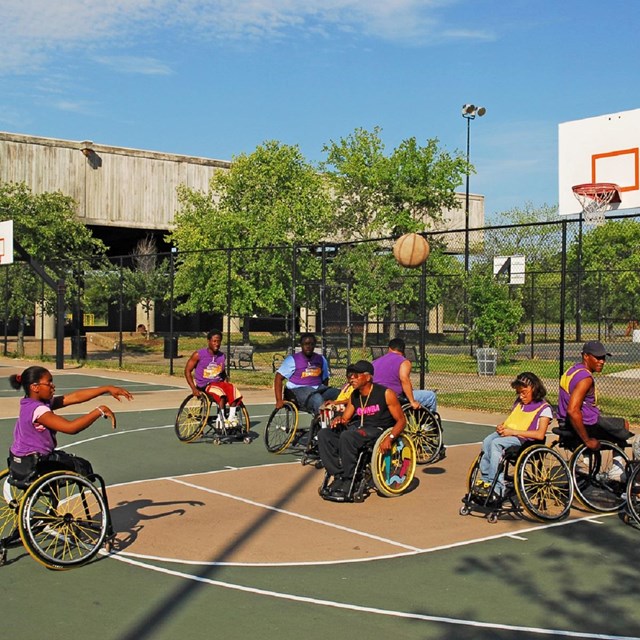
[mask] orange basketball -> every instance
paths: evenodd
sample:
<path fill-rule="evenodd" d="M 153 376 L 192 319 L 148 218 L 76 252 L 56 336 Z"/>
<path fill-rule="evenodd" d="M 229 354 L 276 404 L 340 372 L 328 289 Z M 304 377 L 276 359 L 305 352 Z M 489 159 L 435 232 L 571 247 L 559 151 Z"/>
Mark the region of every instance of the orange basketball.
<path fill-rule="evenodd" d="M 416 233 L 407 233 L 400 237 L 395 243 L 393 247 L 393 253 L 396 260 L 400 265 L 409 268 L 415 268 L 421 266 L 427 259 L 430 252 L 430 248 L 426 239 L 422 236 Z"/>

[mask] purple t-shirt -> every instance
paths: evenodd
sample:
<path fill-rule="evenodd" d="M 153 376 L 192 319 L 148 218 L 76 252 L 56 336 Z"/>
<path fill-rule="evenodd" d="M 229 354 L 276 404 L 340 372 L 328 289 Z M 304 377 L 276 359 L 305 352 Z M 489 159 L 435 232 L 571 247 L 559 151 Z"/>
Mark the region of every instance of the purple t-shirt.
<path fill-rule="evenodd" d="M 384 386 L 394 391 L 397 395 L 401 395 L 403 392 L 399 374 L 400 365 L 406 360 L 405 356 L 399 353 L 390 351 L 372 362 L 374 370 L 373 382 Z"/>
<path fill-rule="evenodd" d="M 20 400 L 20 406 L 19 415 L 14 428 L 13 437 L 13 442 L 10 448 L 12 455 L 23 456 L 35 453 L 46 455 L 54 451 L 57 443 L 55 432 L 42 425 L 37 421 L 39 416 L 51 410 L 50 404 L 26 397 Z"/>

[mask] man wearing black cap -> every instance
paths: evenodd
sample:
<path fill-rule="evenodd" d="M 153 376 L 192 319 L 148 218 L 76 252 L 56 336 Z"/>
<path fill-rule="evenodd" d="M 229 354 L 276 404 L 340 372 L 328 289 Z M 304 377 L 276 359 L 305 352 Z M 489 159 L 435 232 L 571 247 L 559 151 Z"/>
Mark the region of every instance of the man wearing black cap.
<path fill-rule="evenodd" d="M 393 428 L 389 435 L 380 445 L 380 451 L 384 453 L 390 449 L 393 441 L 404 429 L 406 421 L 396 394 L 386 387 L 373 383 L 373 367 L 370 362 L 362 360 L 346 367 L 347 378 L 354 390 L 343 414 L 332 421 L 331 428 L 321 429 L 318 435 L 318 446 L 321 459 L 328 474 L 335 478 L 328 490 L 331 498 L 343 498 L 347 496 L 352 483 L 357 461 L 358 453 L 368 442 L 375 441 L 386 428 Z M 347 429 L 340 432 L 335 429 L 341 425 L 348 425 Z"/>
<path fill-rule="evenodd" d="M 602 415 L 596 403 L 595 382 L 593 374 L 601 372 L 604 366 L 606 357 L 611 355 L 600 341 L 588 341 L 583 345 L 581 362 L 575 364 L 565 372 L 560 381 L 558 413 L 558 420 L 573 428 L 589 449 L 596 450 L 600 448 L 600 439 L 617 441 L 624 443 L 634 435 L 629 430 L 629 422 L 622 418 Z M 634 457 L 636 457 L 639 441 L 634 442 Z"/>

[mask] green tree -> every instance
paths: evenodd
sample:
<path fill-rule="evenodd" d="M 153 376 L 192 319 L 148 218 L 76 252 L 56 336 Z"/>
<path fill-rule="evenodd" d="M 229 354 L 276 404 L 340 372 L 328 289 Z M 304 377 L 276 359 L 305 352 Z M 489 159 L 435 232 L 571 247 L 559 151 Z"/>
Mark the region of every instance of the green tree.
<path fill-rule="evenodd" d="M 376 127 L 372 132 L 359 128 L 345 138 L 325 145 L 326 160 L 321 165 L 331 184 L 336 206 L 336 228 L 345 240 L 358 241 L 411 232 L 423 232 L 441 217 L 442 209 L 457 207 L 455 188 L 461 185 L 467 169 L 467 162 L 460 154 L 452 155 L 440 149 L 436 139 L 429 140 L 425 146 L 420 146 L 414 138 L 405 140 L 387 156 L 380 134 L 382 129 Z M 400 305 L 415 305 L 420 290 L 415 278 L 406 278 L 407 272 L 395 262 L 391 254 L 391 242 L 376 246 L 372 244 L 344 246 L 335 265 L 339 273 L 348 275 L 353 283 L 352 302 L 354 309 L 366 317 L 372 313 L 380 315 L 387 309 L 391 322 L 391 333 L 395 332 Z M 362 341 L 366 345 L 366 322 Z"/>
<path fill-rule="evenodd" d="M 293 245 L 317 245 L 331 227 L 332 208 L 326 183 L 314 168 L 306 162 L 298 147 L 271 141 L 259 146 L 253 153 L 235 158 L 229 171 L 219 171 L 213 176 L 208 193 L 182 188 L 179 193 L 180 209 L 176 216 L 176 227 L 168 237 L 178 249 L 178 268 L 175 281 L 176 295 L 184 297 L 179 309 L 185 311 L 226 311 L 229 286 L 231 290 L 231 313 L 244 318 L 244 340 L 248 342 L 249 320 L 254 313 L 286 314 L 290 307 Z M 297 267 L 301 281 L 317 278 L 317 262 L 312 251 L 299 251 L 297 257 Z M 227 283 L 227 268 L 231 266 L 231 280 Z M 231 246 L 237 250 L 227 252 Z"/>
<path fill-rule="evenodd" d="M 609 221 L 583 233 L 582 248 L 582 289 L 583 311 L 595 319 L 603 317 L 620 320 L 637 320 L 640 311 L 640 223 L 635 219 Z M 568 252 L 568 269 L 575 273 L 578 268 L 578 242 L 575 238 Z"/>
<path fill-rule="evenodd" d="M 54 280 L 66 279 L 66 295 L 68 301 L 76 300 L 81 295 L 82 283 L 76 276 L 84 272 L 95 259 L 104 254 L 106 248 L 102 242 L 92 236 L 91 231 L 76 218 L 75 211 L 76 204 L 72 198 L 59 192 L 34 194 L 26 184 L 4 183 L 0 185 L 0 219 L 14 221 L 14 238 L 30 255 L 40 263 Z M 8 319 L 18 319 L 18 355 L 24 354 L 24 324 L 33 318 L 35 305 L 42 300 L 42 280 L 23 263 L 17 262 L 7 268 L 6 274 Z M 53 314 L 55 307 L 55 293 L 44 288 L 44 311 Z"/>
<path fill-rule="evenodd" d="M 497 282 L 491 275 L 475 273 L 470 276 L 469 293 L 469 303 L 473 325 L 470 332 L 471 339 L 480 346 L 496 348 L 503 360 L 508 360 L 511 355 L 516 333 L 523 314 L 520 294 L 518 290 L 510 290 L 508 285 Z"/>

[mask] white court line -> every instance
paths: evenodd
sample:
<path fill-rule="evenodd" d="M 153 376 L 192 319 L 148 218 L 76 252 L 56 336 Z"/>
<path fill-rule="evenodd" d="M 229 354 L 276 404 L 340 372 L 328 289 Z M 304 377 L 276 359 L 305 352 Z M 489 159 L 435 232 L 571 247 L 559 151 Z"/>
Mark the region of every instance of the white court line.
<path fill-rule="evenodd" d="M 135 566 L 172 576 L 227 589 L 301 603 L 353 611 L 422 621 L 477 628 L 502 630 L 565 637 L 584 638 L 600 640 L 640 640 L 638 637 L 588 633 L 571 631 L 482 622 L 477 621 L 383 609 L 284 593 L 229 583 L 151 565 L 117 555 L 111 553 L 110 558 Z"/>
<path fill-rule="evenodd" d="M 224 497 L 267 510 L 297 518 L 350 533 L 385 543 L 397 547 L 416 552 L 422 551 L 417 547 L 365 532 L 301 514 L 276 507 L 217 490 L 211 489 L 177 479 L 173 479 L 173 482 L 205 492 Z"/>

